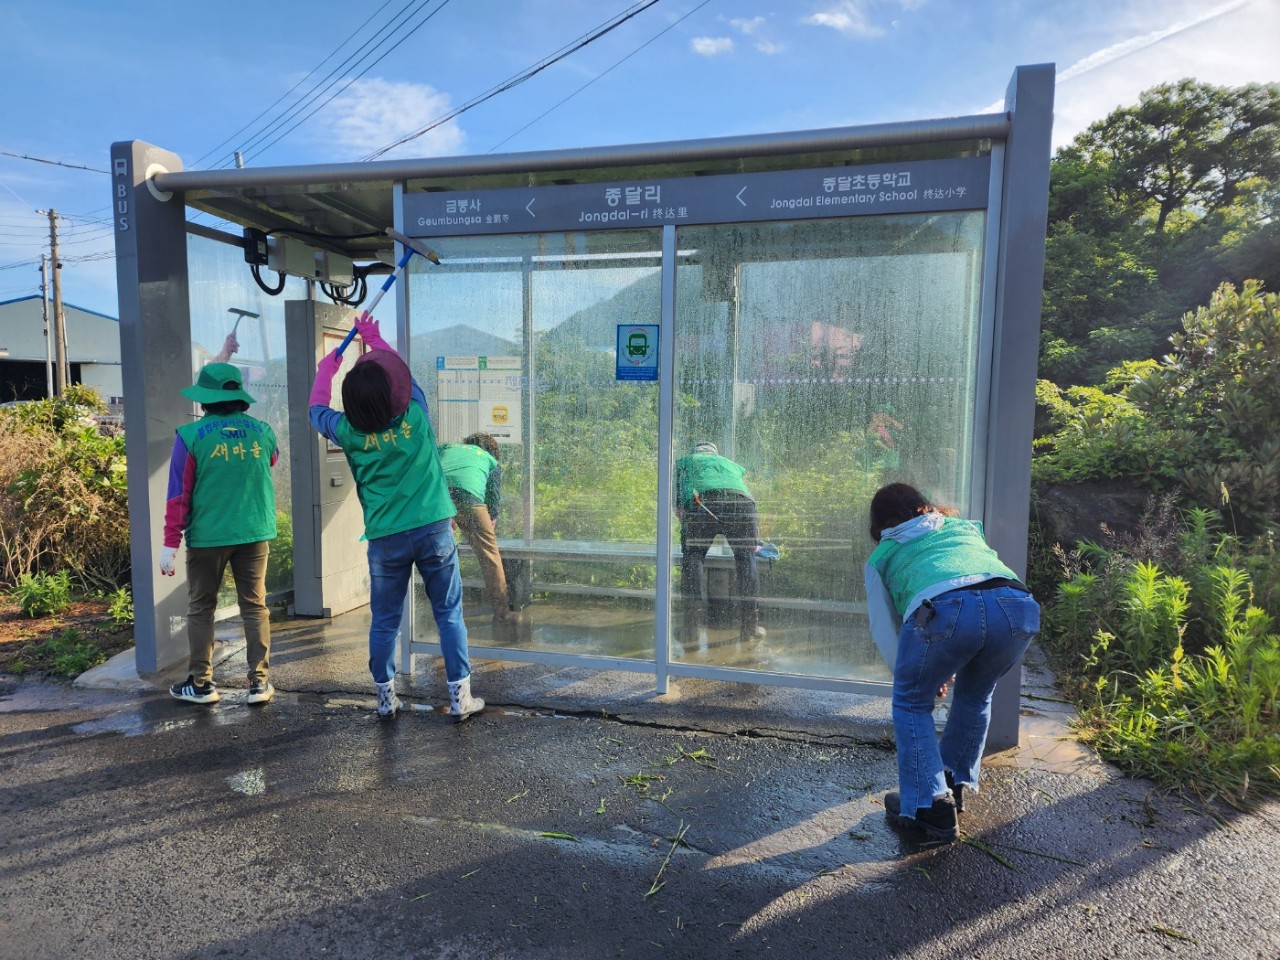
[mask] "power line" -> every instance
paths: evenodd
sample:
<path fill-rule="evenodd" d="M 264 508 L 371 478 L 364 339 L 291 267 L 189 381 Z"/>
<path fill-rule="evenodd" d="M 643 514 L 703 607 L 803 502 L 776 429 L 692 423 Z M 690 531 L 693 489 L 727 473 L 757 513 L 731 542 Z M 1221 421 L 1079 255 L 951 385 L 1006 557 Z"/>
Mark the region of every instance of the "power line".
<path fill-rule="evenodd" d="M 39 265 L 41 261 L 38 259 L 28 259 L 30 260 L 21 261 L 0 265 L 0 270 L 14 269 Z"/>
<path fill-rule="evenodd" d="M 391 18 L 344 60 L 332 69 L 301 98 L 295 103 L 283 110 L 266 125 L 240 145 L 240 152 L 245 153 L 257 146 L 268 136 L 293 119 L 341 80 L 342 71 L 355 60 L 358 64 L 371 55 L 399 29 L 407 23 L 428 4 L 431 0 L 408 0 Z M 382 35 L 390 31 L 386 37 Z"/>
<path fill-rule="evenodd" d="M 0 150 L 0 155 L 6 156 L 74 169 L 78 169 L 96 173 L 109 174 L 109 171 L 103 170 L 82 165 L 69 163 Z"/>
<path fill-rule="evenodd" d="M 318 104 L 308 113 L 277 137 L 260 148 L 254 156 L 259 156 L 264 152 L 299 126 L 342 93 L 363 76 L 379 62 L 405 42 L 448 4 L 451 0 L 442 0 L 439 6 L 428 14 L 424 19 L 411 29 L 397 42 L 365 67 L 335 92 Z"/>
<path fill-rule="evenodd" d="M 573 43 L 502 83 L 415 131 L 402 137 L 361 159 L 368 161 L 373 160 L 395 148 L 415 139 L 482 103 L 524 82 L 551 66 L 590 44 L 656 4 L 661 0 L 645 0 L 611 19 Z"/>
<path fill-rule="evenodd" d="M 265 108 L 256 116 L 193 162 L 190 166 L 194 168 L 249 128 L 299 88 L 327 62 L 335 56 L 386 7 L 392 0 L 384 0 L 383 4 L 358 27 L 349 34 L 340 44 L 288 90 Z"/>
<path fill-rule="evenodd" d="M 622 64 L 671 30 L 710 2 L 710 0 L 704 0 L 683 16 L 673 22 L 605 70 L 594 77 L 536 117 L 490 148 L 486 153 L 492 153 L 498 148 L 529 128 Z"/>

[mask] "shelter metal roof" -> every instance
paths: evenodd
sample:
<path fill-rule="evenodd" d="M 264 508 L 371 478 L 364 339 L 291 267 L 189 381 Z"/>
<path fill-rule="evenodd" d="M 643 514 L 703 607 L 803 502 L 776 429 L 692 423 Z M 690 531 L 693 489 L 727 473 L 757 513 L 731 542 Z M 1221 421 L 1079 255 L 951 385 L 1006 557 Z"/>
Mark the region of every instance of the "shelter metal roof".
<path fill-rule="evenodd" d="M 185 204 L 242 227 L 254 227 L 270 234 L 286 234 L 356 260 L 390 260 L 392 256 L 384 229 L 395 225 L 395 184 L 403 184 L 406 192 L 496 188 L 692 176 L 828 166 L 837 167 L 894 159 L 973 155 L 989 152 L 992 142 L 1007 138 L 1011 115 L 1002 113 L 783 133 L 509 154 L 161 173 L 153 178 L 157 189 L 184 193 Z"/>

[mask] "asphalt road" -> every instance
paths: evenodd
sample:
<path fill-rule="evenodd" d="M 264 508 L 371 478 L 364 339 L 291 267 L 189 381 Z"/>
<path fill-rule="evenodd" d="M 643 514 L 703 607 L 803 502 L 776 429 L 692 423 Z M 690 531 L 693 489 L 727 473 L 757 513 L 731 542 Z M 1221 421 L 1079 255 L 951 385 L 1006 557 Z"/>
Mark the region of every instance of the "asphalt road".
<path fill-rule="evenodd" d="M 990 769 L 962 824 L 968 842 L 920 850 L 886 825 L 880 799 L 894 784 L 894 758 L 883 742 L 792 734 L 733 736 L 659 723 L 494 708 L 461 726 L 432 710 L 408 710 L 390 724 L 376 719 L 370 698 L 280 694 L 268 707 L 249 708 L 237 690 L 212 709 L 141 696 L 27 682 L 0 684 L 0 958 L 408 958 L 510 960 L 682 957 L 1266 958 L 1280 958 L 1280 805 L 1213 819 L 1118 775 L 1073 776 L 1002 766 Z"/>

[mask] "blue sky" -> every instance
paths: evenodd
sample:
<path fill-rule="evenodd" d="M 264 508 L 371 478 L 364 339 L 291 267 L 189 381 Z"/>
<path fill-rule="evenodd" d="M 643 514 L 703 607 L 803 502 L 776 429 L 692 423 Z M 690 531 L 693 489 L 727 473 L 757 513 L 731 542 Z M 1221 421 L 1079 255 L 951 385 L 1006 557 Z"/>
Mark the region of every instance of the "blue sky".
<path fill-rule="evenodd" d="M 1055 146 L 1157 83 L 1189 77 L 1221 85 L 1280 81 L 1280 0 L 658 0 L 650 6 L 630 0 L 394 0 L 356 4 L 321 0 L 202 4 L 128 0 L 6 0 L 0 14 L 7 40 L 0 85 L 4 92 L 0 152 L 0 301 L 39 293 L 38 259 L 48 242 L 47 208 L 67 217 L 62 223 L 65 301 L 113 316 L 117 315 L 107 174 L 9 156 L 15 154 L 106 171 L 111 142 L 138 138 L 174 151 L 190 169 L 230 166 L 237 147 L 252 167 L 361 160 L 491 91 L 628 11 L 640 11 L 607 34 L 528 79 L 385 154 L 383 158 L 510 152 L 786 131 L 997 111 L 1015 65 L 1050 62 L 1057 65 Z"/>

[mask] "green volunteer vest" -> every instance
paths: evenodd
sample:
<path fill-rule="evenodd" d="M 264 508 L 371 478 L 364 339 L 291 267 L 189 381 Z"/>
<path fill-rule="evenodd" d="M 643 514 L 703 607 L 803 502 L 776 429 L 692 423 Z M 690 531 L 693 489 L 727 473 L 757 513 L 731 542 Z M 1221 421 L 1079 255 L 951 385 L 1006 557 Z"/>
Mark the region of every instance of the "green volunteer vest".
<path fill-rule="evenodd" d="M 441 446 L 439 450 L 442 468 L 448 488 L 457 489 L 469 494 L 481 503 L 485 502 L 488 479 L 497 463 L 491 454 L 479 447 L 471 444 L 449 443 Z"/>
<path fill-rule="evenodd" d="M 687 509 L 693 507 L 693 496 L 712 490 L 733 490 L 750 497 L 750 493 L 743 480 L 745 471 L 741 466 L 726 458 L 711 453 L 695 453 L 680 458 L 675 465 L 677 484 L 677 499 L 680 506 Z"/>
<path fill-rule="evenodd" d="M 185 535 L 188 547 L 215 547 L 270 540 L 277 535 L 274 488 L 271 475 L 271 460 L 277 449 L 276 437 L 268 424 L 244 413 L 228 415 L 207 414 L 199 420 L 179 427 L 177 432 L 195 462 L 195 477 Z"/>
<path fill-rule="evenodd" d="M 408 410 L 384 430 L 367 434 L 357 431 L 343 415 L 336 432 L 356 481 L 358 495 L 364 512 L 365 534 L 369 540 L 418 528 L 454 516 L 456 511 L 448 492 L 436 447 L 435 437 L 426 413 L 419 403 L 411 402 Z"/>
<path fill-rule="evenodd" d="M 903 543 L 883 538 L 867 561 L 875 568 L 889 591 L 898 614 L 903 615 L 911 599 L 930 586 L 958 577 L 981 574 L 993 578 L 1019 579 L 1016 574 L 1001 562 L 997 554 L 985 542 L 981 524 L 958 518 L 946 517 L 940 529 Z"/>

